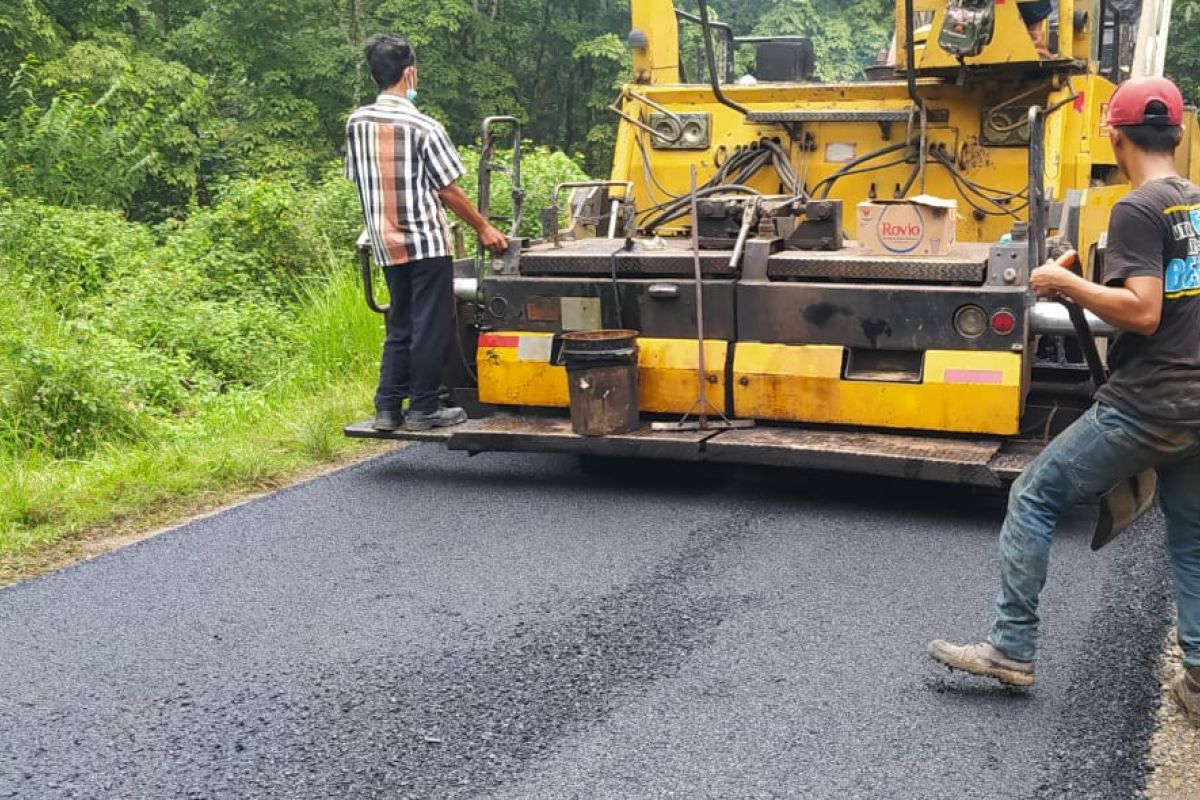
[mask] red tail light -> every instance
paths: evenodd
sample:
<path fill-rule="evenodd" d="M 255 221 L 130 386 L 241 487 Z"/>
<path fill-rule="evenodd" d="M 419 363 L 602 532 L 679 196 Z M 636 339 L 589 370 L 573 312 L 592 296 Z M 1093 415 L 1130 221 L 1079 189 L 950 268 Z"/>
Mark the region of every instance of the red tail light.
<path fill-rule="evenodd" d="M 1016 324 L 1016 319 L 1014 313 L 1006 309 L 1002 309 L 993 313 L 991 320 L 991 325 L 994 332 L 1001 335 L 1006 335 L 1010 334 L 1015 330 Z"/>

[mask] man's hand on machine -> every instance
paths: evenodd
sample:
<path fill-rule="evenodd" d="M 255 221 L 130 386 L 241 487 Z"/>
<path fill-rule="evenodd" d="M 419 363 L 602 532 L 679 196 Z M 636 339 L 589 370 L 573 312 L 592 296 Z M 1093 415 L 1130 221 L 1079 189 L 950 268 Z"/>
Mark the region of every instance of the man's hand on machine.
<path fill-rule="evenodd" d="M 1098 316 L 1107 323 L 1120 329 L 1144 335 L 1152 335 L 1160 325 L 1163 297 L 1163 282 L 1160 276 L 1133 276 L 1125 278 L 1122 286 L 1106 286 L 1092 282 L 1067 268 L 1075 262 L 1075 251 L 1068 251 L 1057 259 L 1032 271 L 1030 278 L 1030 284 L 1039 297 L 1067 299 Z"/>
<path fill-rule="evenodd" d="M 451 183 L 438 191 L 439 198 L 454 214 L 475 229 L 483 246 L 494 253 L 502 253 L 508 249 L 508 238 L 493 226 L 479 211 L 457 183 Z"/>
<path fill-rule="evenodd" d="M 492 225 L 488 224 L 478 231 L 479 238 L 481 243 L 485 248 L 494 253 L 502 253 L 506 251 L 509 245 L 507 237 Z"/>
<path fill-rule="evenodd" d="M 1076 261 L 1076 251 L 1069 250 L 1060 256 L 1033 270 L 1030 276 L 1030 284 L 1038 296 L 1044 298 L 1053 298 L 1062 296 L 1071 297 L 1071 288 L 1083 279 L 1069 268 Z"/>

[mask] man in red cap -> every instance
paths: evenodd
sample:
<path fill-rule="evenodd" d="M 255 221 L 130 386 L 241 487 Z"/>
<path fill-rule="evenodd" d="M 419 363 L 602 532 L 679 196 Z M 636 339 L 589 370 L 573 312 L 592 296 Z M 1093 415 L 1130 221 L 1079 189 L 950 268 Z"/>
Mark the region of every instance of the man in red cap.
<path fill-rule="evenodd" d="M 1116 161 L 1134 188 L 1113 207 L 1108 229 L 1104 284 L 1096 283 L 1051 263 L 1033 270 L 1030 283 L 1040 297 L 1065 297 L 1122 330 L 1109 350 L 1110 378 L 1097 394 L 1096 403 L 1043 451 L 1013 485 L 1000 538 L 1001 588 L 995 607 L 995 622 L 986 641 L 961 646 L 938 640 L 929 643 L 928 655 L 944 665 L 1019 686 L 1032 686 L 1039 619 L 1037 598 L 1045 582 L 1052 534 L 1062 513 L 1145 469 L 1156 468 L 1176 591 L 1179 643 L 1184 653 L 1184 669 L 1173 683 L 1173 691 L 1191 719 L 1200 724 L 1200 188 L 1178 175 L 1173 155 L 1182 137 L 1183 101 L 1177 86 L 1162 77 L 1127 81 L 1117 88 L 1108 107 L 1109 135 Z"/>

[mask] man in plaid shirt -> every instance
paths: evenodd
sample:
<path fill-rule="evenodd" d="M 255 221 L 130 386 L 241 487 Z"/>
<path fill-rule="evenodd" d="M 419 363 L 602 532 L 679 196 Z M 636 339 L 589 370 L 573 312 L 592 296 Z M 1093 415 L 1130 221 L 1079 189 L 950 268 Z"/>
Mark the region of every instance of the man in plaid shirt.
<path fill-rule="evenodd" d="M 415 109 L 417 72 L 414 49 L 401 37 L 385 34 L 371 37 L 364 48 L 373 81 L 381 89 L 376 101 L 353 112 L 347 123 L 346 176 L 356 183 L 374 259 L 382 266 L 391 299 L 375 406 L 375 430 L 422 430 L 464 422 L 467 414 L 460 408 L 438 408 L 438 390 L 448 348 L 453 310 L 453 274 L 451 241 L 444 206 L 477 231 L 483 246 L 496 253 L 508 249 L 508 239 L 488 222 L 456 183 L 466 170 L 441 124 Z M 410 400 L 407 414 L 402 410 L 405 398 Z"/>

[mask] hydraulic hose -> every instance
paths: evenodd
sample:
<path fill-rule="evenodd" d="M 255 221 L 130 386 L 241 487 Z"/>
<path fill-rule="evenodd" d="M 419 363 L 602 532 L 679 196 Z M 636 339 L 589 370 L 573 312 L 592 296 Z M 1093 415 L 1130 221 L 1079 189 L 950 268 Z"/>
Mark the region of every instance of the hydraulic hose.
<path fill-rule="evenodd" d="M 915 66 L 915 13 L 913 0 L 905 0 L 905 20 L 906 82 L 908 94 L 914 105 L 921 109 L 925 108 L 925 103 L 917 92 Z M 705 0 L 701 0 L 702 7 Z"/>
<path fill-rule="evenodd" d="M 810 194 L 816 196 L 819 189 L 824 186 L 824 192 L 820 195 L 822 199 L 827 197 L 834 182 L 848 174 L 857 166 L 866 162 L 901 149 L 909 147 L 913 144 L 913 140 L 896 142 L 866 153 L 844 164 L 836 171 L 814 185 Z"/>

